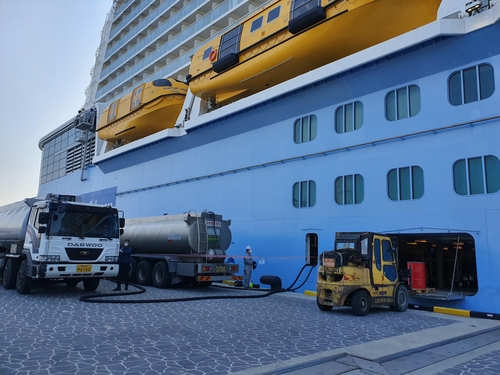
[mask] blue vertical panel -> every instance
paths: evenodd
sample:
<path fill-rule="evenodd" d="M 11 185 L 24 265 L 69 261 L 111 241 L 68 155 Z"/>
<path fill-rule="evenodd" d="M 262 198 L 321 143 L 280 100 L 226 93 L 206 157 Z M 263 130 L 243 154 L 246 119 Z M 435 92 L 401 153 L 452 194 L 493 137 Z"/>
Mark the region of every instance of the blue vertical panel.
<path fill-rule="evenodd" d="M 386 116 L 387 120 L 391 121 L 395 121 L 396 119 L 396 101 L 395 92 L 393 91 L 388 94 L 386 98 Z"/>
<path fill-rule="evenodd" d="M 361 128 L 363 124 L 364 120 L 363 111 L 363 104 L 360 102 L 356 102 L 355 105 L 355 130 L 357 130 Z"/>
<path fill-rule="evenodd" d="M 300 208 L 300 185 L 299 183 L 295 183 L 293 186 L 293 205 L 298 208 L 299 206 Z"/>
<path fill-rule="evenodd" d="M 353 176 L 351 175 L 347 175 L 349 176 L 345 176 L 345 191 L 344 189 L 345 204 L 353 204 L 353 189 L 354 191 L 353 184 Z"/>
<path fill-rule="evenodd" d="M 300 190 L 301 200 L 300 207 L 307 207 L 308 205 L 308 182 L 306 181 L 302 181 L 300 184 Z"/>
<path fill-rule="evenodd" d="M 420 111 L 421 108 L 420 91 L 419 87 L 415 85 L 410 85 L 409 88 L 410 104 L 409 102 L 410 108 L 410 117 L 416 116 Z"/>
<path fill-rule="evenodd" d="M 315 139 L 317 135 L 317 118 L 315 115 L 311 115 L 310 118 L 310 139 L 311 141 Z"/>
<path fill-rule="evenodd" d="M 465 159 L 461 159 L 455 163 L 453 167 L 454 185 L 455 192 L 460 195 L 468 195 L 468 189 L 466 168 Z"/>
<path fill-rule="evenodd" d="M 399 173 L 400 173 L 400 177 L 399 181 L 400 185 L 400 200 L 407 200 L 411 199 L 410 178 L 410 170 L 409 166 L 404 168 L 400 168 Z"/>
<path fill-rule="evenodd" d="M 408 117 L 409 116 L 408 111 L 408 104 L 407 87 L 400 89 L 397 90 L 397 119 L 403 119 Z"/>
<path fill-rule="evenodd" d="M 344 132 L 344 106 L 340 106 L 342 107 L 337 108 L 335 115 L 335 126 L 336 132 L 340 134 Z"/>
<path fill-rule="evenodd" d="M 474 68 L 467 69 L 463 71 L 464 81 L 464 97 L 465 103 L 473 102 L 478 100 L 478 81 L 477 76 L 476 67 L 472 67 Z"/>
<path fill-rule="evenodd" d="M 415 166 L 416 167 L 412 167 L 412 187 L 413 199 L 417 199 L 422 197 L 424 193 L 424 182 L 423 171 L 421 167 Z"/>
<path fill-rule="evenodd" d="M 355 177 L 355 203 L 357 204 L 361 203 L 364 199 L 364 179 L 362 175 L 356 174 Z"/>
<path fill-rule="evenodd" d="M 307 142 L 310 140 L 309 137 L 309 117 L 303 117 L 302 120 L 302 142 Z"/>
<path fill-rule="evenodd" d="M 340 205 L 344 204 L 343 197 L 343 176 L 339 177 L 335 180 L 335 199 L 336 203 Z"/>
<path fill-rule="evenodd" d="M 484 194 L 484 186 L 483 165 L 482 158 L 472 158 L 468 159 L 469 174 L 470 194 Z"/>
<path fill-rule="evenodd" d="M 298 144 L 301 143 L 301 119 L 299 119 L 294 122 L 294 142 Z"/>
<path fill-rule="evenodd" d="M 450 77 L 448 85 L 448 90 L 449 100 L 451 104 L 457 106 L 463 104 L 462 97 L 462 85 L 461 72 L 456 72 Z"/>
<path fill-rule="evenodd" d="M 309 205 L 307 206 L 311 207 L 315 205 L 316 201 L 316 183 L 313 181 L 309 181 Z"/>
<path fill-rule="evenodd" d="M 345 106 L 345 131 L 348 132 L 353 131 L 354 129 L 354 114 L 353 105 L 352 103 Z"/>
<path fill-rule="evenodd" d="M 490 64 L 479 65 L 479 73 L 480 95 L 481 100 L 489 98 L 493 94 L 495 89 L 494 82 L 494 73 L 493 68 Z"/>
<path fill-rule="evenodd" d="M 388 174 L 388 195 L 391 200 L 397 201 L 399 197 L 398 192 L 398 186 L 397 169 L 392 169 Z"/>
<path fill-rule="evenodd" d="M 498 158 L 494 156 L 485 156 L 485 167 L 486 181 L 487 193 L 494 193 L 500 191 L 500 162 Z"/>

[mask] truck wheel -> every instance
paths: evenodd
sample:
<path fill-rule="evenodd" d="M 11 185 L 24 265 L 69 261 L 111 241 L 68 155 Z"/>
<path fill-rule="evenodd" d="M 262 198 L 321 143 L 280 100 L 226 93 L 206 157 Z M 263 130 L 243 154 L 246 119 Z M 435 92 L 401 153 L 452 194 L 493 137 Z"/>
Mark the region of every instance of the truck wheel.
<path fill-rule="evenodd" d="M 5 289 L 14 289 L 16 286 L 16 279 L 18 268 L 18 264 L 16 260 L 11 258 L 12 259 L 8 259 L 4 267 L 3 278 L 2 282 Z"/>
<path fill-rule="evenodd" d="M 100 282 L 100 279 L 98 278 L 89 278 L 83 280 L 84 286 L 85 291 L 89 291 L 91 292 L 95 291 L 98 287 Z"/>
<path fill-rule="evenodd" d="M 19 294 L 27 294 L 30 292 L 32 284 L 32 278 L 27 275 L 28 271 L 28 267 L 27 262 L 26 260 L 23 260 L 20 265 L 17 273 L 16 288 Z"/>
<path fill-rule="evenodd" d="M 399 285 L 396 291 L 394 299 L 395 300 L 395 304 L 390 306 L 390 309 L 393 311 L 403 312 L 407 310 L 409 301 L 409 297 L 407 289 L 404 285 Z"/>
<path fill-rule="evenodd" d="M 371 300 L 370 296 L 366 291 L 362 290 L 358 290 L 353 294 L 351 301 L 351 306 L 354 314 L 358 316 L 366 316 L 368 313 L 371 306 Z"/>
<path fill-rule="evenodd" d="M 136 275 L 137 283 L 140 285 L 151 285 L 152 281 L 152 267 L 153 269 L 151 262 L 147 260 L 143 260 L 138 264 L 137 269 Z"/>
<path fill-rule="evenodd" d="M 154 266 L 152 274 L 153 284 L 156 288 L 167 288 L 171 286 L 171 277 L 169 271 L 168 264 L 164 261 L 160 261 Z"/>
<path fill-rule="evenodd" d="M 322 311 L 331 311 L 333 307 L 334 306 L 325 305 L 321 304 L 318 297 L 316 299 L 318 308 Z"/>

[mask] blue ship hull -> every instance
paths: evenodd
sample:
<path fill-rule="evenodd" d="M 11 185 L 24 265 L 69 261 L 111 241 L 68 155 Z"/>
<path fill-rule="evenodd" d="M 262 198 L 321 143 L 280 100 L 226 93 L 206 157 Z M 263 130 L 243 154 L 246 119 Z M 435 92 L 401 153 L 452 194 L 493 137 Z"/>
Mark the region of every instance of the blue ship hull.
<path fill-rule="evenodd" d="M 53 192 L 81 195 L 86 201 L 115 204 L 128 218 L 181 213 L 192 209 L 214 211 L 232 220 L 233 243 L 227 252 L 241 264 L 247 244 L 252 246 L 254 257 L 261 262 L 251 277 L 256 284 L 262 275 L 278 275 L 285 287 L 291 284 L 306 262 L 308 242 L 316 238 L 318 253 L 332 249 L 336 232 L 372 231 L 402 235 L 409 239 L 440 236 L 456 236 L 457 249 L 450 247 L 444 261 L 462 257 L 458 249 L 461 238 L 473 241 L 474 269 L 456 271 L 455 275 L 440 276 L 446 291 L 472 285 L 477 289 L 456 299 L 437 300 L 414 297 L 411 302 L 424 306 L 433 305 L 500 314 L 500 280 L 497 275 L 500 262 L 500 250 L 497 233 L 500 226 L 500 192 L 459 195 L 454 185 L 454 166 L 459 160 L 490 156 L 500 159 L 500 42 L 500 26 L 499 22 L 463 35 L 440 35 L 350 68 L 338 68 L 345 60 L 321 68 L 308 83 L 284 84 L 273 88 L 272 94 L 262 94 L 262 100 L 244 100 L 199 118 L 197 124 L 180 137 L 160 137 L 139 147 L 126 149 L 106 158 L 97 158 L 95 165 L 86 169 L 86 181 L 80 181 L 80 173 L 74 173 L 40 186 L 40 193 Z M 453 73 L 484 64 L 491 66 L 494 73 L 494 92 L 488 98 L 457 106 L 449 103 L 449 80 Z M 412 166 L 421 167 L 424 190 L 418 198 L 392 200 L 388 193 L 389 171 Z M 388 93 L 413 85 L 420 89 L 420 109 L 417 115 L 395 121 L 388 121 L 385 104 Z M 362 200 L 356 204 L 337 204 L 335 182 L 338 176 L 363 176 Z M 359 129 L 342 133 L 335 132 L 335 116 L 337 108 L 356 102 L 363 104 L 363 122 Z M 294 122 L 311 114 L 317 117 L 317 132 L 312 141 L 300 143 L 294 142 Z M 293 201 L 294 185 L 304 181 L 315 181 L 315 196 L 306 197 L 305 208 Z M 316 268 L 300 290 L 315 290 Z M 426 261 L 437 257 L 432 248 L 428 248 L 414 261 Z M 428 278 L 432 279 L 435 270 L 428 270 Z"/>

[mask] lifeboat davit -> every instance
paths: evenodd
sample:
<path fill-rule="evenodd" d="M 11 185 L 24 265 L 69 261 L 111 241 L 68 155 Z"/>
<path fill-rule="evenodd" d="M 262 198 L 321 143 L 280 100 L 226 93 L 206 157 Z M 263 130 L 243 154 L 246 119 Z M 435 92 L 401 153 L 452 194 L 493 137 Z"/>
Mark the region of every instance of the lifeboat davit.
<path fill-rule="evenodd" d="M 191 92 L 195 95 L 209 101 L 214 105 L 223 105 L 250 95 L 299 75 L 387 40 L 436 20 L 440 0 L 277 0 L 266 4 L 230 30 L 216 37 L 199 48 L 192 59 L 188 79 Z"/>
<path fill-rule="evenodd" d="M 184 83 L 171 78 L 166 79 L 160 79 L 140 85 L 130 93 L 116 101 L 104 110 L 100 117 L 97 127 L 98 138 L 106 141 L 119 144 L 130 142 L 169 128 L 173 128 L 181 110 L 187 93 L 188 86 Z"/>

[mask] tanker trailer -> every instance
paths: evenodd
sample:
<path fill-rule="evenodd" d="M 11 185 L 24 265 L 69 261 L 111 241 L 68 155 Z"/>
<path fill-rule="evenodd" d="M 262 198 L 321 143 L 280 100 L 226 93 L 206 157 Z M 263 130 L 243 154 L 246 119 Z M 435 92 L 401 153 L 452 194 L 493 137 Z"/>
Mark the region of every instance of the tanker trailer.
<path fill-rule="evenodd" d="M 153 285 L 159 288 L 167 288 L 174 284 L 181 283 L 191 283 L 196 286 L 205 287 L 211 285 L 214 281 L 220 282 L 228 280 L 240 280 L 242 276 L 236 276 L 239 270 L 239 265 L 225 263 L 226 251 L 231 244 L 232 236 L 229 227 L 231 222 L 212 212 L 206 212 L 198 213 L 190 212 L 185 214 L 138 218 L 127 218 L 127 225 L 121 238 L 122 243 L 126 240 L 130 240 L 132 249 L 130 275 L 140 285 Z"/>

